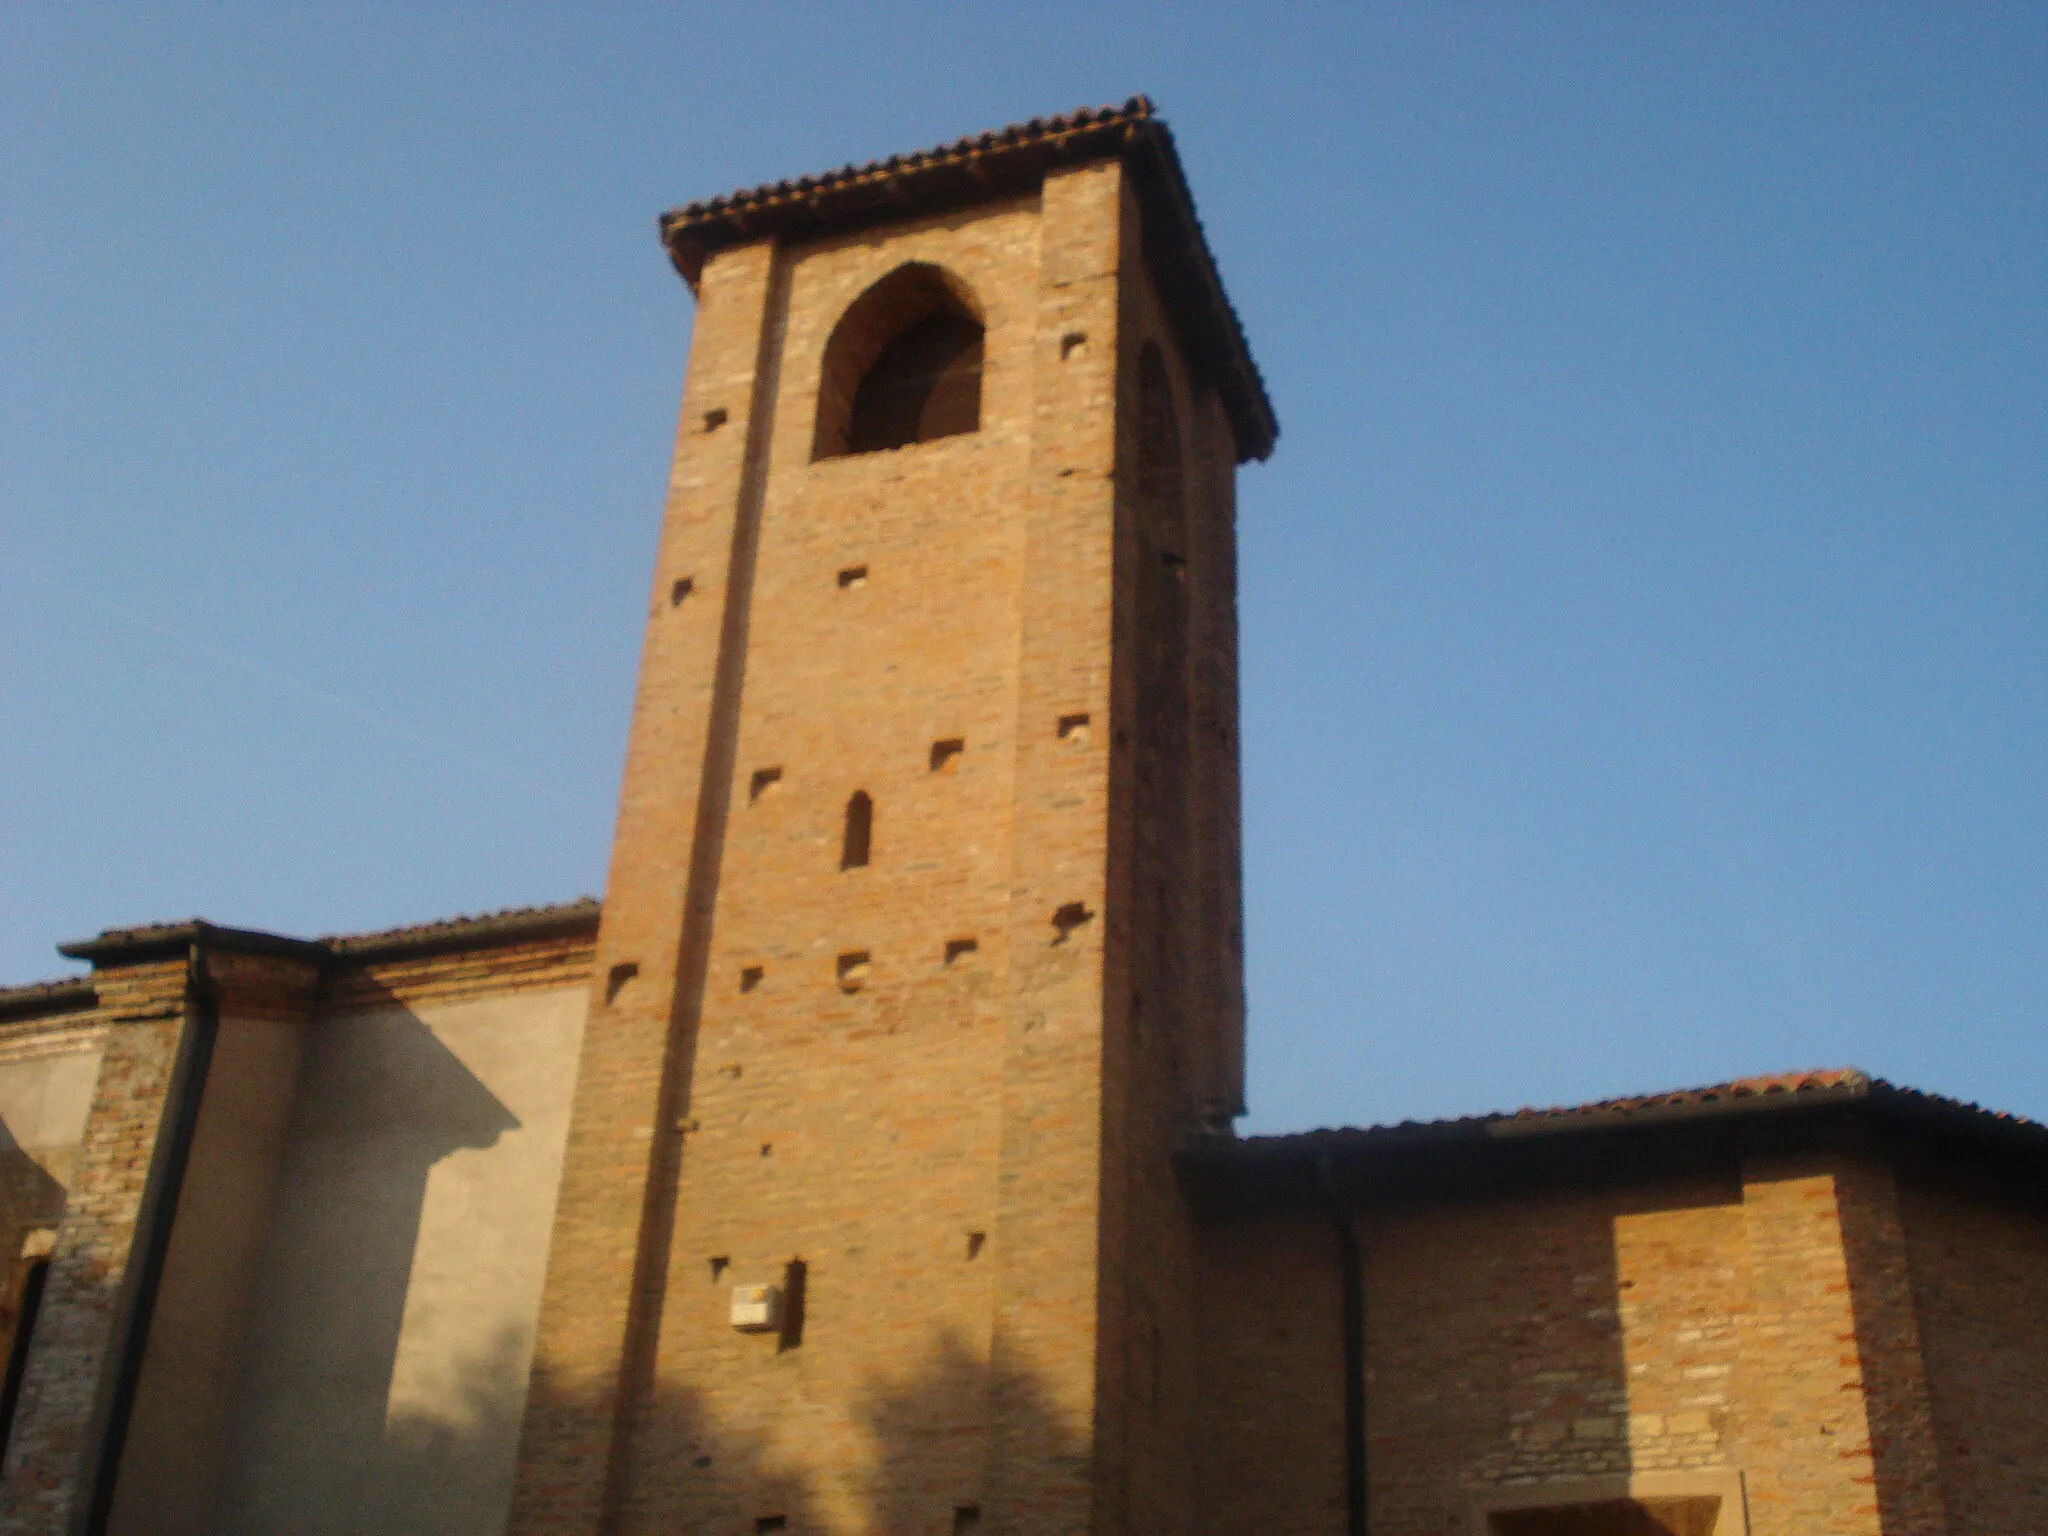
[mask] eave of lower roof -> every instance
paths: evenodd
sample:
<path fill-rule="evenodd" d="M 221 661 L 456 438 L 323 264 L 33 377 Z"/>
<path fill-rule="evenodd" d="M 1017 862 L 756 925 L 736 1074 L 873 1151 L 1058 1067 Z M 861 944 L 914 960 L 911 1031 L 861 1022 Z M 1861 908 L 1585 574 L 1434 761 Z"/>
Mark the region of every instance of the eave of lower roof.
<path fill-rule="evenodd" d="M 1048 171 L 1060 166 L 1116 158 L 1125 161 L 1142 208 L 1149 252 L 1169 306 L 1185 326 L 1191 358 L 1215 384 L 1232 424 L 1238 461 L 1268 458 L 1278 435 L 1277 417 L 1195 211 L 1194 200 L 1170 132 L 1149 98 L 1139 95 L 1121 105 L 1037 119 L 912 153 L 742 190 L 685 205 L 660 217 L 661 237 L 679 273 L 695 292 L 706 260 L 720 249 L 769 237 L 812 238 L 894 220 L 941 212 L 1035 189 Z"/>
<path fill-rule="evenodd" d="M 1367 1188 L 1385 1173 L 1464 1167 L 1508 1170 L 1537 1161 L 1581 1167 L 1627 1145 L 1697 1143 L 1699 1133 L 1746 1131 L 1862 1116 L 1880 1127 L 1915 1132 L 1990 1158 L 2010 1171 L 2030 1178 L 2048 1177 L 2048 1125 L 1875 1078 L 1854 1068 L 1743 1079 L 1696 1089 L 1515 1113 L 1247 1138 L 1203 1137 L 1189 1142 L 1178 1156 L 1181 1169 L 1198 1191 L 1234 1204 L 1259 1203 L 1261 1192 L 1298 1191 L 1334 1176 L 1347 1189 Z"/>
<path fill-rule="evenodd" d="M 96 970 L 169 958 L 186 952 L 194 945 L 235 952 L 305 959 L 319 963 L 337 959 L 358 962 L 480 948 L 595 931 L 602 907 L 595 898 L 586 897 L 568 903 L 512 909 L 366 933 L 306 939 L 214 924 L 203 919 L 104 931 L 93 938 L 59 944 L 59 954 L 90 962 Z"/>
<path fill-rule="evenodd" d="M 72 977 L 0 988 L 0 1023 L 12 1023 L 89 1010 L 98 1004 L 97 991 L 88 977 Z"/>

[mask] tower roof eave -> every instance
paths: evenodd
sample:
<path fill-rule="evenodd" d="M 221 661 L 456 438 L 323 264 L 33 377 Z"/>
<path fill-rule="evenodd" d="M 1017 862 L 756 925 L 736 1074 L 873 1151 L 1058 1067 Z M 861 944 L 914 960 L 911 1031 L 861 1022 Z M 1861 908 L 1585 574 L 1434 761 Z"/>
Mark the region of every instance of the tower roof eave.
<path fill-rule="evenodd" d="M 812 237 L 965 205 L 1036 187 L 1048 171 L 1059 166 L 1120 157 L 1132 173 L 1156 273 L 1170 306 L 1186 327 L 1190 354 L 1216 385 L 1231 420 L 1239 462 L 1268 457 L 1278 434 L 1277 418 L 1202 229 L 1170 132 L 1149 98 L 1137 95 L 1122 105 L 1036 119 L 909 154 L 728 193 L 669 211 L 659 220 L 662 239 L 677 270 L 695 291 L 706 258 L 720 249 L 769 236 Z"/>

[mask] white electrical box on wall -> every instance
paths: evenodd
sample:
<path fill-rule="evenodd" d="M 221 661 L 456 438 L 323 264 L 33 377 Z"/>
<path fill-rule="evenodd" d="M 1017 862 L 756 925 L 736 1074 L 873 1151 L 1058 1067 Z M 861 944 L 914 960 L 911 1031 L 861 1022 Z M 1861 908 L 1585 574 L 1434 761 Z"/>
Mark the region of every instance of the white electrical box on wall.
<path fill-rule="evenodd" d="M 737 1330 L 751 1332 L 772 1331 L 781 1327 L 782 1293 L 779 1287 L 772 1285 L 738 1285 L 731 1292 L 730 1317 L 731 1326 Z"/>

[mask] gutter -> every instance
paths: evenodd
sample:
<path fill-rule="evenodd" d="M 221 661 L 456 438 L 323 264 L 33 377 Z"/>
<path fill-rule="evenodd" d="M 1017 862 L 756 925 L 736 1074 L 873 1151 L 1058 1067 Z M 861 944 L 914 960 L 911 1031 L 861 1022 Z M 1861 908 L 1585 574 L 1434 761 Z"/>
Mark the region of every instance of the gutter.
<path fill-rule="evenodd" d="M 1339 1247 L 1342 1306 L 1347 1536 L 1368 1536 L 1368 1507 L 1365 1325 L 1362 1244 L 1338 1194 L 1331 1158 L 1326 1152 L 1316 1162 L 1318 1195 L 1332 1226 Z"/>

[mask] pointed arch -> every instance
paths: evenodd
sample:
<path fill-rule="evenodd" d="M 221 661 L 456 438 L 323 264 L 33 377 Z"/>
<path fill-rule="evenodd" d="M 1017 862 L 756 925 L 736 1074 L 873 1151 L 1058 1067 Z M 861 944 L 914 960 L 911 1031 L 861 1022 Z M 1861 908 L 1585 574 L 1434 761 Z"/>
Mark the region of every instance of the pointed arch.
<path fill-rule="evenodd" d="M 985 322 L 970 289 L 954 275 L 931 263 L 905 263 L 875 282 L 850 305 L 834 328 L 822 354 L 814 460 L 893 448 L 979 430 Z"/>

